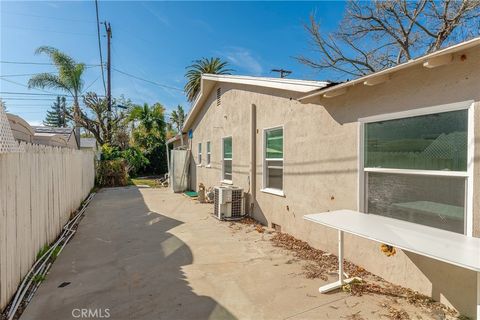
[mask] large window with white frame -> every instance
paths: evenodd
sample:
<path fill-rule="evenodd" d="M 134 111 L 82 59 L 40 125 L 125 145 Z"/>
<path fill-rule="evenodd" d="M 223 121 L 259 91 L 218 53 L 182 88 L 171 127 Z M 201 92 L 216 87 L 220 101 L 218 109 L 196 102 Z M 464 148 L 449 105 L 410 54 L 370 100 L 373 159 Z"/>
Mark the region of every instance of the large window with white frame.
<path fill-rule="evenodd" d="M 284 161 L 283 144 L 283 127 L 277 127 L 264 130 L 264 166 L 263 175 L 264 189 L 268 189 L 278 191 L 283 191 L 283 165 Z"/>
<path fill-rule="evenodd" d="M 198 143 L 198 165 L 201 165 L 202 163 L 202 143 Z"/>
<path fill-rule="evenodd" d="M 224 137 L 222 140 L 222 178 L 224 181 L 231 182 L 232 180 L 232 162 L 233 158 L 232 141 L 232 137 Z"/>
<path fill-rule="evenodd" d="M 432 108 L 425 109 L 426 114 L 415 114 L 411 116 L 405 113 L 386 116 L 382 119 L 365 119 L 361 121 L 363 141 L 363 207 L 365 212 L 381 215 L 468 235 L 470 202 L 468 194 L 471 187 L 471 172 L 468 161 L 472 151 L 469 142 L 472 132 L 472 127 L 469 121 L 469 103 L 452 105 L 451 111 L 447 106 L 434 114 Z"/>
<path fill-rule="evenodd" d="M 211 163 L 211 142 L 209 141 L 207 141 L 206 146 L 206 165 L 210 165 Z"/>

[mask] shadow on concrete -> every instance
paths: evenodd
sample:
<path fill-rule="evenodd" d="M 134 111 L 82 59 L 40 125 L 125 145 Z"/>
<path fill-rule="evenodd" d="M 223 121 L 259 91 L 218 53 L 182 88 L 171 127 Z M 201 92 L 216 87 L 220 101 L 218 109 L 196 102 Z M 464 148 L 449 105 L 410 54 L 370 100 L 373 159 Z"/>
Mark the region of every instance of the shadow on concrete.
<path fill-rule="evenodd" d="M 59 257 L 47 278 L 21 319 L 71 319 L 73 309 L 102 310 L 104 317 L 107 309 L 111 319 L 235 319 L 232 314 L 210 297 L 197 295 L 189 285 L 181 268 L 192 263 L 192 253 L 186 244 L 167 231 L 178 226 L 183 222 L 149 211 L 139 190 L 135 187 L 102 189 L 89 207 L 77 234 Z M 71 282 L 68 286 L 61 288 L 57 286 L 63 282 Z"/>

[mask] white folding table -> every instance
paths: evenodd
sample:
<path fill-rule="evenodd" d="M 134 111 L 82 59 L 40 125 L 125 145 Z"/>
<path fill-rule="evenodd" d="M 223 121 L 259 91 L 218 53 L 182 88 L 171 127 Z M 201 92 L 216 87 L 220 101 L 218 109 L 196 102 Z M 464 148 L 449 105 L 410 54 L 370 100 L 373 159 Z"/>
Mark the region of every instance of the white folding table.
<path fill-rule="evenodd" d="M 382 243 L 404 250 L 477 272 L 477 296 L 476 317 L 480 320 L 480 238 L 470 237 L 460 234 L 435 228 L 377 215 L 367 214 L 349 210 L 340 210 L 328 212 L 305 215 L 303 219 L 339 230 L 338 231 L 338 239 L 339 281 L 321 287 L 319 291 L 323 293 L 339 288 L 352 279 L 344 279 L 343 264 L 343 233 L 346 232 L 361 237 Z"/>

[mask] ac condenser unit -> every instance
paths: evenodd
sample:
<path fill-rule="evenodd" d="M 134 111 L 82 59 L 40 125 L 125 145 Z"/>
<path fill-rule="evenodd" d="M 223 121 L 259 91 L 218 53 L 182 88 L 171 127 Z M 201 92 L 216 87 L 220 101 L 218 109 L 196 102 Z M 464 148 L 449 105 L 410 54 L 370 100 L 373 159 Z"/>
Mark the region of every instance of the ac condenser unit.
<path fill-rule="evenodd" d="M 228 220 L 239 219 L 244 216 L 244 202 L 243 189 L 235 187 L 215 187 L 214 194 L 214 216 L 220 220 Z"/>

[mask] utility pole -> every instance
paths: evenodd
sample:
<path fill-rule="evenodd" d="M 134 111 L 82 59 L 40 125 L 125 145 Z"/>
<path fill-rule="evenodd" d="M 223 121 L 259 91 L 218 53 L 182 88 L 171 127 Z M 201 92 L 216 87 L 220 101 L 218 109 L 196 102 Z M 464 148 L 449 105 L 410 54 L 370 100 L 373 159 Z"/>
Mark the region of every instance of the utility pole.
<path fill-rule="evenodd" d="M 278 72 L 280 74 L 280 78 L 284 78 L 291 74 L 292 72 L 293 71 L 282 69 L 273 69 L 270 71 L 274 72 Z"/>
<path fill-rule="evenodd" d="M 112 32 L 111 28 L 110 23 L 109 23 L 105 21 L 105 25 L 107 36 L 107 94 L 108 110 L 107 131 L 110 139 L 111 133 L 111 126 L 112 108 L 111 85 L 111 44 Z"/>

